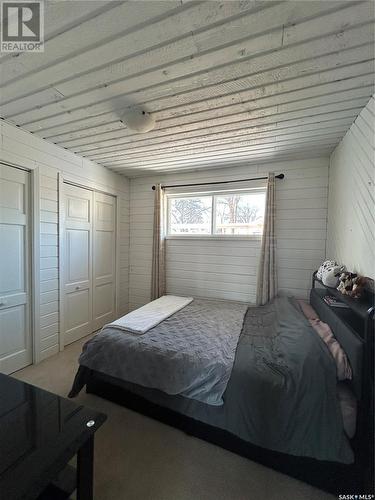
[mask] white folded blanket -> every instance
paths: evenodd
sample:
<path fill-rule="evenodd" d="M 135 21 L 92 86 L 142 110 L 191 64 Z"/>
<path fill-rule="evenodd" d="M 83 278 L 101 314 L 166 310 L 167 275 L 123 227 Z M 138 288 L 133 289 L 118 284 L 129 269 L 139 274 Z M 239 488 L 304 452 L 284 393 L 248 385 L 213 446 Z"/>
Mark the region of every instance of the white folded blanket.
<path fill-rule="evenodd" d="M 170 295 L 165 295 L 131 312 L 109 324 L 104 326 L 103 329 L 108 328 L 115 328 L 134 334 L 142 335 L 154 327 L 167 318 L 186 306 L 193 301 L 193 297 L 182 297 Z"/>

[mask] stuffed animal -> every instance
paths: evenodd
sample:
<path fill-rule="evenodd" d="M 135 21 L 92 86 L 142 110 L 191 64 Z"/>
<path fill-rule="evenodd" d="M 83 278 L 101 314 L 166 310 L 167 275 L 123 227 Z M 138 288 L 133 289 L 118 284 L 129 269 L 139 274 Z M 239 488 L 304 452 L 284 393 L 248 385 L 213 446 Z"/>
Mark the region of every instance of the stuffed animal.
<path fill-rule="evenodd" d="M 338 286 L 339 280 L 339 275 L 346 271 L 346 266 L 340 266 L 336 265 L 338 266 L 331 267 L 327 269 L 323 270 L 322 277 L 322 281 L 324 285 L 330 287 L 335 288 Z"/>
<path fill-rule="evenodd" d="M 349 272 L 344 272 L 340 274 L 339 279 L 339 284 L 337 288 L 338 291 L 345 295 L 351 295 L 351 294 L 353 287 L 355 278 L 357 278 L 357 274 Z"/>
<path fill-rule="evenodd" d="M 362 298 L 365 293 L 368 287 L 368 278 L 367 278 L 363 276 L 358 276 L 354 279 L 351 293 L 351 297 L 356 298 Z"/>
<path fill-rule="evenodd" d="M 319 268 L 317 272 L 316 277 L 323 282 L 323 284 L 329 287 L 336 288 L 338 285 L 338 276 L 345 271 L 347 267 L 338 265 L 335 260 L 325 260 Z"/>
<path fill-rule="evenodd" d="M 316 275 L 317 278 L 322 281 L 323 275 L 324 272 L 330 271 L 330 270 L 338 265 L 335 260 L 327 260 L 323 262 L 323 263 L 319 268 Z"/>

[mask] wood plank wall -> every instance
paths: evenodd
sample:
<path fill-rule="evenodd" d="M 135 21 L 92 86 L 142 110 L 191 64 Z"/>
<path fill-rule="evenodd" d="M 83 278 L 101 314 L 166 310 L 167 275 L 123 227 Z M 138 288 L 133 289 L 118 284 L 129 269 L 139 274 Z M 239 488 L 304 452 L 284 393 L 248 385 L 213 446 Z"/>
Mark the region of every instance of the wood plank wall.
<path fill-rule="evenodd" d="M 86 180 L 94 183 L 97 188 L 102 190 L 111 189 L 116 189 L 119 193 L 118 199 L 120 204 L 120 256 L 119 313 L 123 316 L 128 310 L 128 260 L 129 238 L 129 182 L 125 177 L 115 174 L 107 169 L 36 137 L 29 133 L 3 122 L 1 126 L 1 154 L 0 159 L 33 170 L 39 168 L 40 190 L 40 323 L 40 331 L 36 332 L 39 360 L 43 359 L 58 352 L 59 348 L 59 297 L 58 212 L 58 173 L 62 172 L 80 178 L 84 185 Z"/>
<path fill-rule="evenodd" d="M 370 277 L 375 278 L 375 193 L 374 187 L 375 177 L 375 104 L 374 95 L 357 118 L 332 155 L 330 165 L 329 188 L 329 217 L 327 237 L 327 258 L 333 258 L 346 265 L 349 269 Z"/>
<path fill-rule="evenodd" d="M 325 256 L 328 184 L 328 158 L 319 158 L 298 160 L 254 166 L 214 170 L 175 175 L 136 178 L 131 180 L 130 193 L 130 257 L 129 280 L 129 308 L 133 309 L 149 301 L 150 297 L 151 258 L 152 252 L 153 192 L 150 187 L 157 182 L 168 183 L 198 182 L 238 179 L 265 174 L 269 171 L 284 172 L 287 178 L 277 183 L 278 268 L 280 289 L 288 291 L 301 298 L 306 298 L 309 291 L 312 271 L 316 268 Z M 169 293 L 237 300 L 252 302 L 255 298 L 256 272 L 260 246 L 260 240 L 212 240 L 204 239 L 194 240 L 168 239 L 167 244 L 167 287 Z"/>

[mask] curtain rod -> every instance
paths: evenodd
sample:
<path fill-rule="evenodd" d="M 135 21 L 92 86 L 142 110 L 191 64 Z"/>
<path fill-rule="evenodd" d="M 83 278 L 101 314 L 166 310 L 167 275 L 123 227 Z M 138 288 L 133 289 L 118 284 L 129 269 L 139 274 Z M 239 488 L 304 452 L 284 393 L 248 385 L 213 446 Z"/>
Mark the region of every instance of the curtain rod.
<path fill-rule="evenodd" d="M 162 189 L 168 188 L 183 187 L 202 186 L 209 185 L 224 184 L 238 182 L 254 181 L 259 180 L 267 180 L 269 176 L 252 178 L 245 179 L 233 180 L 229 181 L 198 183 L 189 184 L 167 185 L 161 186 Z M 277 175 L 274 177 L 278 179 L 282 179 L 286 176 L 282 173 Z M 156 186 L 154 186 L 156 185 L 152 186 L 152 190 L 155 190 Z"/>

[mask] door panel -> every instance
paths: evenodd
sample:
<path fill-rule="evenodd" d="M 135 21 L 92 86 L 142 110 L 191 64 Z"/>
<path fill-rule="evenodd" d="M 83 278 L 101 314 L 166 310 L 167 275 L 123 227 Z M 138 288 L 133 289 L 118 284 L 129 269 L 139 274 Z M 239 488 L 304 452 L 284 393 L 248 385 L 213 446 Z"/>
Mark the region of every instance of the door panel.
<path fill-rule="evenodd" d="M 29 280 L 30 254 L 30 243 L 28 234 L 29 224 L 29 173 L 15 168 L 0 165 L 0 303 L 0 372 L 11 373 L 32 363 L 32 351 Z"/>
<path fill-rule="evenodd" d="M 95 237 L 96 268 L 96 279 L 105 279 L 113 276 L 113 257 L 114 239 L 114 235 L 113 231 L 106 231 L 96 230 Z"/>
<path fill-rule="evenodd" d="M 89 268 L 90 246 L 90 230 L 66 229 L 67 260 L 66 261 L 68 282 L 87 281 L 89 280 L 90 272 Z"/>
<path fill-rule="evenodd" d="M 23 171 L 18 171 L 14 168 L 8 167 L 2 165 L 1 168 L 1 190 L 0 207 L 5 210 L 22 216 L 26 214 L 25 205 L 26 200 L 25 185 L 25 179 L 29 175 Z"/>
<path fill-rule="evenodd" d="M 114 320 L 116 315 L 115 295 L 116 289 L 115 279 L 116 259 L 116 198 L 112 196 L 95 192 L 94 195 L 95 216 L 94 225 L 94 260 L 93 264 L 94 280 L 93 326 L 94 330 L 101 328 L 105 324 Z"/>
<path fill-rule="evenodd" d="M 12 295 L 16 292 L 24 292 L 25 288 L 25 248 L 26 244 L 25 231 L 25 226 L 22 225 L 0 224 L 0 274 L 1 278 L 0 285 L 0 295 L 11 293 Z"/>
<path fill-rule="evenodd" d="M 11 331 L 13 332 L 12 336 L 5 335 L 2 342 L 2 354 L 8 356 L 26 349 L 27 343 L 26 315 L 25 304 L 17 305 L 0 310 L 0 322 L 3 332 Z"/>
<path fill-rule="evenodd" d="M 63 231 L 64 245 L 64 262 L 63 266 L 64 282 L 64 344 L 66 345 L 100 328 L 105 324 L 116 318 L 116 281 L 115 277 L 116 261 L 116 197 L 92 191 L 64 183 L 64 227 Z"/>
<path fill-rule="evenodd" d="M 89 288 L 84 290 L 80 290 L 67 294 L 66 301 L 66 328 L 68 332 L 74 330 L 75 336 L 79 335 L 84 336 L 91 332 L 87 332 L 87 325 L 91 323 L 90 312 L 91 311 L 90 304 L 90 292 Z"/>
<path fill-rule="evenodd" d="M 64 189 L 63 219 L 64 227 L 64 263 L 63 267 L 65 300 L 64 301 L 64 346 L 92 332 L 92 274 L 91 270 L 92 250 L 92 201 L 93 193 L 86 189 L 65 184 Z"/>
<path fill-rule="evenodd" d="M 89 222 L 91 218 L 90 215 L 90 200 L 86 199 L 78 198 L 79 194 L 78 192 L 76 196 L 70 195 L 67 199 L 67 216 L 72 223 L 72 221 L 83 222 Z M 81 189 L 80 187 L 75 189 Z"/>
<path fill-rule="evenodd" d="M 114 288 L 112 283 L 107 283 L 102 285 L 96 286 L 96 290 L 94 308 L 98 319 L 99 318 L 112 314 L 113 314 L 113 302 Z"/>

